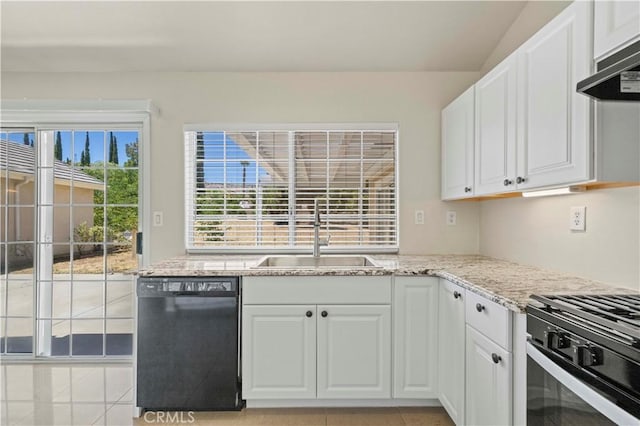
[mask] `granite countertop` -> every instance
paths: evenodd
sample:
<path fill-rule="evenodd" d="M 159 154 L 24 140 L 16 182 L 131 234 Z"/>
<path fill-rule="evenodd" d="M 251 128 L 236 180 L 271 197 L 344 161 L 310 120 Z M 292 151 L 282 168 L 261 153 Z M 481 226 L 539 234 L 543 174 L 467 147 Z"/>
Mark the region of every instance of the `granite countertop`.
<path fill-rule="evenodd" d="M 633 289 L 616 287 L 603 283 L 543 269 L 477 255 L 429 255 L 421 256 L 399 255 L 370 255 L 382 268 L 369 269 L 363 268 L 346 269 L 342 268 L 302 269 L 280 269 L 274 268 L 256 269 L 255 266 L 263 256 L 255 255 L 186 255 L 159 262 L 139 271 L 139 276 L 210 276 L 235 275 L 248 276 L 273 275 L 284 276 L 329 275 L 359 276 L 368 275 L 391 275 L 402 276 L 421 275 L 442 277 L 517 312 L 523 312 L 532 294 L 614 294 L 634 293 Z"/>

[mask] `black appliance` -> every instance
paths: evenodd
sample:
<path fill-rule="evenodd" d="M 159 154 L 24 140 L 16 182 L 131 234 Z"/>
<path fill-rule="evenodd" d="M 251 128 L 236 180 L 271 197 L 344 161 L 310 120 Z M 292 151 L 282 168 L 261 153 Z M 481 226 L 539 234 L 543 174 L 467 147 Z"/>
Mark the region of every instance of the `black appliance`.
<path fill-rule="evenodd" d="M 239 367 L 239 277 L 139 277 L 137 284 L 138 307 L 136 395 L 137 407 L 147 410 L 236 410 L 242 408 Z"/>
<path fill-rule="evenodd" d="M 595 74 L 577 83 L 577 91 L 593 98 L 600 100 L 633 101 L 640 101 L 640 40 L 598 62 L 596 67 L 597 71 Z"/>
<path fill-rule="evenodd" d="M 536 296 L 532 296 L 533 302 L 527 306 L 527 331 L 529 335 L 527 345 L 527 425 L 556 425 L 565 424 L 598 425 L 614 424 L 625 425 L 640 425 L 640 294 L 629 295 Z"/>

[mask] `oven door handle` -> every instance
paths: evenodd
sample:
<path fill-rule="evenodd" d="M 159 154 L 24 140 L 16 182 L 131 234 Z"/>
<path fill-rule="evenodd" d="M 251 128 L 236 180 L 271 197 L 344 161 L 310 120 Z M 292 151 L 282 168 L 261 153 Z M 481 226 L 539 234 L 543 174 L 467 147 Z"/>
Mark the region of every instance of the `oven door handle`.
<path fill-rule="evenodd" d="M 531 343 L 527 341 L 526 350 L 527 354 L 549 374 L 595 409 L 614 422 L 619 425 L 636 425 L 640 424 L 640 420 L 638 419 L 595 391 L 578 379 L 566 371 L 551 360 Z"/>

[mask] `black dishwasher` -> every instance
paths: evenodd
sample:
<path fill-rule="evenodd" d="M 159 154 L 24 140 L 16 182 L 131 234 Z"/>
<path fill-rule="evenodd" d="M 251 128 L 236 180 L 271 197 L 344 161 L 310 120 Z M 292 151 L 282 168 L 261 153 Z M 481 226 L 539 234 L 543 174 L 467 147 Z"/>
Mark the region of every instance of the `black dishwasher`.
<path fill-rule="evenodd" d="M 136 406 L 146 410 L 237 410 L 243 406 L 240 393 L 239 356 L 239 277 L 139 277 L 137 285 L 138 306 Z"/>

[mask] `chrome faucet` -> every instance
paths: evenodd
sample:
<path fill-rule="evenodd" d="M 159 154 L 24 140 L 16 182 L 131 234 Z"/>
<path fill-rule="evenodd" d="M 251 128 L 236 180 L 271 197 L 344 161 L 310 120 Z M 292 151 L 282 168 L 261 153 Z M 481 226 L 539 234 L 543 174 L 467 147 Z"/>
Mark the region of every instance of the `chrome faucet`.
<path fill-rule="evenodd" d="M 319 229 L 321 225 L 320 218 L 320 214 L 318 206 L 318 199 L 314 199 L 314 232 L 313 253 L 313 257 L 320 257 L 320 246 L 328 246 L 328 237 L 324 240 L 319 240 Z"/>

